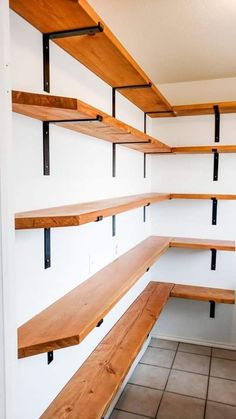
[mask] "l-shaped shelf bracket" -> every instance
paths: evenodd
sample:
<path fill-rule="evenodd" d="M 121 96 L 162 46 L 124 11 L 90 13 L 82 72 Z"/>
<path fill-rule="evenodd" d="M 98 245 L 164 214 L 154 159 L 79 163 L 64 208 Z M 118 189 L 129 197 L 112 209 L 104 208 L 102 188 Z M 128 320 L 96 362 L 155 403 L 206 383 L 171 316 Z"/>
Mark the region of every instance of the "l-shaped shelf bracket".
<path fill-rule="evenodd" d="M 217 206 L 218 202 L 216 198 L 214 197 L 211 198 L 212 202 L 212 225 L 216 225 L 217 223 Z"/>
<path fill-rule="evenodd" d="M 213 248 L 211 250 L 211 270 L 216 270 L 216 262 L 217 250 Z"/>
<path fill-rule="evenodd" d="M 96 118 L 89 118 L 70 120 L 57 120 L 43 121 L 43 174 L 46 176 L 50 175 L 50 136 L 49 125 L 52 123 L 56 124 L 57 123 L 74 123 L 87 122 L 102 121 L 102 118 L 103 119 L 101 115 L 97 115 Z"/>
<path fill-rule="evenodd" d="M 219 154 L 217 150 L 213 148 L 212 151 L 214 155 L 214 159 L 213 172 L 213 181 L 218 181 L 218 177 L 219 161 Z"/>
<path fill-rule="evenodd" d="M 209 301 L 210 305 L 210 318 L 215 318 L 215 301 L 211 300 Z"/>
<path fill-rule="evenodd" d="M 220 116 L 219 107 L 218 105 L 214 105 L 215 122 L 215 142 L 220 142 Z"/>
<path fill-rule="evenodd" d="M 149 205 L 150 207 L 150 203 L 149 203 L 143 207 L 143 222 L 146 222 L 146 209 Z"/>
<path fill-rule="evenodd" d="M 116 177 L 116 147 L 117 145 L 134 144 L 148 144 L 152 141 L 150 140 L 146 141 L 142 141 L 128 142 L 124 142 L 112 143 L 112 177 Z M 144 179 L 146 176 L 146 153 L 144 153 Z"/>
<path fill-rule="evenodd" d="M 50 40 L 63 38 L 70 37 L 86 35 L 92 36 L 99 32 L 103 32 L 103 28 L 99 22 L 98 25 L 94 26 L 87 27 L 75 29 L 61 31 L 46 33 L 43 34 L 43 75 L 44 91 L 49 93 L 50 91 Z"/>

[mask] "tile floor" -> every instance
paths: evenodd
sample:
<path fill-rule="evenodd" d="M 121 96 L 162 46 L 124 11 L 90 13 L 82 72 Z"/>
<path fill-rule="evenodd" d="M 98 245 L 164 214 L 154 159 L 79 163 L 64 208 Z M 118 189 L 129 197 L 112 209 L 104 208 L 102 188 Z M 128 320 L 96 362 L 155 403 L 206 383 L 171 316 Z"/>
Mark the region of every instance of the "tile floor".
<path fill-rule="evenodd" d="M 232 351 L 207 347 L 152 338 L 146 351 L 136 368 L 115 407 L 110 419 L 143 419 L 147 418 L 166 419 L 236 419 L 236 351 Z"/>

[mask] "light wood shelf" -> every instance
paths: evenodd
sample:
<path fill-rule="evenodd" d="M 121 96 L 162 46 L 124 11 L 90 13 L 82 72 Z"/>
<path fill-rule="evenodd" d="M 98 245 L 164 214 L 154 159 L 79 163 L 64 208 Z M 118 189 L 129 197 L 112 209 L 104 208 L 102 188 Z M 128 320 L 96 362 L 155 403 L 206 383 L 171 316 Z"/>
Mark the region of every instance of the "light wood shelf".
<path fill-rule="evenodd" d="M 171 284 L 159 284 L 151 282 L 130 307 L 87 359 L 80 368 L 66 385 L 41 417 L 41 419 L 62 418 L 68 418 L 99 419 L 103 417 L 116 394 L 136 357 L 158 318 L 169 297 L 172 286 Z"/>
<path fill-rule="evenodd" d="M 146 153 L 159 152 L 167 153 L 171 151 L 169 146 L 158 140 L 140 131 L 79 100 L 72 98 L 30 93 L 26 92 L 12 91 L 12 102 L 13 112 L 19 113 L 29 117 L 43 121 L 52 121 L 59 126 L 107 141 L 114 143 L 120 144 L 129 148 Z M 75 121 L 84 119 L 95 119 L 91 121 Z M 96 120 L 98 116 L 102 118 Z"/>
<path fill-rule="evenodd" d="M 202 301 L 213 301 L 217 303 L 235 304 L 235 290 L 225 289 L 212 288 L 206 287 L 194 286 L 178 284 L 175 284 L 171 291 L 170 297 L 189 299 L 197 300 Z"/>
<path fill-rule="evenodd" d="M 148 115 L 153 118 L 170 117 L 186 116 L 209 115 L 214 114 L 214 106 L 218 106 L 219 110 L 219 112 L 223 114 L 226 113 L 235 113 L 236 111 L 236 101 L 232 101 L 228 102 L 215 102 L 200 104 L 192 104 L 172 106 L 173 113 L 169 113 L 164 114 L 158 113 L 152 113 Z"/>
<path fill-rule="evenodd" d="M 161 93 L 118 40 L 91 7 L 86 0 L 75 1 L 59 0 L 56 3 L 48 0 L 10 0 L 10 7 L 17 13 L 43 33 L 48 33 L 95 26 L 101 24 L 104 32 L 100 32 L 93 36 L 88 35 L 68 37 L 52 40 L 58 45 L 112 87 L 124 86 L 141 85 L 152 83 L 150 88 L 140 89 L 130 89 L 120 90 L 120 93 L 145 112 L 150 111 L 171 111 L 171 106 Z"/>
<path fill-rule="evenodd" d="M 173 237 L 175 238 L 170 238 L 170 247 L 175 248 L 184 248 L 210 250 L 212 249 L 224 251 L 236 251 L 235 241 L 226 240 L 202 239 L 195 238 L 191 238 Z"/>
<path fill-rule="evenodd" d="M 194 146 L 176 147 L 172 147 L 171 149 L 171 153 L 174 154 L 211 154 L 215 152 L 220 153 L 236 153 L 236 145 L 215 145 L 215 144 L 211 146 Z"/>
<path fill-rule="evenodd" d="M 149 237 L 101 270 L 30 320 L 21 326 L 18 330 L 18 354 L 19 358 L 26 357 L 45 352 L 49 352 L 58 349 L 78 344 L 82 341 L 97 324 L 128 291 L 138 280 L 157 260 L 169 247 L 169 238 Z"/>
<path fill-rule="evenodd" d="M 201 194 L 193 193 L 195 194 L 185 193 L 171 193 L 170 195 L 170 199 L 195 199 L 199 200 L 206 199 L 210 199 L 214 198 L 217 200 L 236 200 L 236 194 Z"/>
<path fill-rule="evenodd" d="M 15 228 L 18 229 L 54 228 L 59 227 L 65 227 L 76 226 L 92 222 L 97 221 L 99 217 L 106 217 L 114 215 L 140 207 L 143 207 L 149 204 L 166 200 L 170 198 L 170 194 L 160 193 L 145 193 L 147 194 L 142 194 L 115 198 L 78 204 L 61 206 L 52 208 L 42 209 L 19 213 L 16 214 L 15 219 Z"/>

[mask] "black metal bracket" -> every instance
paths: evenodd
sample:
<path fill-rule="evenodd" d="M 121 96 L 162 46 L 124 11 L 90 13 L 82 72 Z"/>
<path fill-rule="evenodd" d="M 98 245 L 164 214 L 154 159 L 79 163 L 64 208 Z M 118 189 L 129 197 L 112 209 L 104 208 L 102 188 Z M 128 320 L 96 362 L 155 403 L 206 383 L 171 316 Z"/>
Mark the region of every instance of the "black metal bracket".
<path fill-rule="evenodd" d="M 148 153 L 144 153 L 144 162 L 143 160 L 144 165 L 143 163 L 144 172 L 143 173 L 145 179 L 146 177 L 146 154 Z"/>
<path fill-rule="evenodd" d="M 102 118 L 103 119 L 101 115 L 97 115 L 96 118 L 87 118 L 71 120 L 57 120 L 43 121 L 43 174 L 47 176 L 50 175 L 50 124 L 63 123 L 71 123 L 75 124 L 83 122 L 89 122 L 102 121 Z"/>
<path fill-rule="evenodd" d="M 215 301 L 210 300 L 209 302 L 210 304 L 210 318 L 215 318 Z"/>
<path fill-rule="evenodd" d="M 217 206 L 218 202 L 216 198 L 213 197 L 211 198 L 212 202 L 212 225 L 216 225 L 217 223 Z"/>
<path fill-rule="evenodd" d="M 219 107 L 218 105 L 214 105 L 215 122 L 215 142 L 220 142 L 220 116 Z"/>
<path fill-rule="evenodd" d="M 213 174 L 213 181 L 218 181 L 218 177 L 219 161 L 219 154 L 217 150 L 218 149 L 212 149 L 213 154 L 214 152 L 214 157 Z"/>
<path fill-rule="evenodd" d="M 96 326 L 96 327 L 100 327 L 103 322 L 103 319 L 100 319 Z"/>
<path fill-rule="evenodd" d="M 96 220 L 94 221 L 97 222 L 102 221 L 103 220 L 103 216 L 98 216 Z"/>
<path fill-rule="evenodd" d="M 143 207 L 143 222 L 146 222 L 146 207 L 150 206 L 150 203 L 149 203 Z"/>
<path fill-rule="evenodd" d="M 97 34 L 95 33 L 103 32 L 103 27 L 99 22 L 98 25 L 94 26 L 68 30 L 53 32 L 43 34 L 43 73 L 44 91 L 50 93 L 50 40 L 56 39 L 60 39 L 68 37 L 87 35 L 91 36 Z"/>
<path fill-rule="evenodd" d="M 118 90 L 131 89 L 135 89 L 150 88 L 152 85 L 152 83 L 150 82 L 146 84 L 134 85 L 128 85 L 112 87 L 112 116 L 115 117 L 116 117 L 116 91 Z"/>
<path fill-rule="evenodd" d="M 52 362 L 54 358 L 53 351 L 51 351 L 47 353 L 47 363 L 48 365 Z"/>
<path fill-rule="evenodd" d="M 112 237 L 115 237 L 116 235 L 116 215 L 112 215 Z"/>
<path fill-rule="evenodd" d="M 146 270 L 147 273 L 150 269 L 150 268 L 149 266 Z"/>
<path fill-rule="evenodd" d="M 44 231 L 44 268 L 47 269 L 50 267 L 51 267 L 51 229 L 49 228 L 45 228 Z"/>
<path fill-rule="evenodd" d="M 138 144 L 148 144 L 152 141 L 150 140 L 146 141 L 137 141 L 133 142 L 129 141 L 130 142 L 124 142 L 112 143 L 112 177 L 116 177 L 116 147 L 117 145 Z M 145 176 L 143 177 L 146 177 L 146 166 L 144 172 Z M 144 154 L 145 156 L 145 153 Z"/>
<path fill-rule="evenodd" d="M 216 270 L 216 262 L 217 250 L 215 249 L 211 249 L 211 270 Z"/>

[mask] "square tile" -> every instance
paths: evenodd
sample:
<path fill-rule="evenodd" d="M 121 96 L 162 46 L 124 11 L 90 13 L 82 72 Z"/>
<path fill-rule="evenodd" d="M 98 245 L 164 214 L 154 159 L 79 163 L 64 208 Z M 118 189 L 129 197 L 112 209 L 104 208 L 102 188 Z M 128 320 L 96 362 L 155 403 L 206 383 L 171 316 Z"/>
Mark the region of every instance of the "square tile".
<path fill-rule="evenodd" d="M 194 354 L 210 356 L 211 354 L 211 348 L 206 346 L 197 345 L 185 343 L 180 343 L 178 350 L 183 352 L 194 353 Z"/>
<path fill-rule="evenodd" d="M 210 377 L 208 396 L 209 400 L 232 405 L 236 406 L 236 382 L 234 381 L 221 379 L 221 378 Z"/>
<path fill-rule="evenodd" d="M 162 395 L 162 391 L 158 390 L 152 389 L 145 387 L 127 384 L 116 406 L 117 409 L 123 410 L 127 411 L 131 413 L 136 413 L 140 415 L 144 415 L 152 418 L 156 418 L 155 417 Z"/>
<path fill-rule="evenodd" d="M 158 412 L 157 419 L 203 419 L 204 415 L 205 400 L 190 397 L 177 394 L 169 393 L 165 392 L 163 396 L 160 407 Z"/>
<path fill-rule="evenodd" d="M 236 380 L 236 361 L 217 358 L 212 358 L 211 369 L 210 375 L 212 376 L 234 380 Z"/>
<path fill-rule="evenodd" d="M 201 355 L 198 355 L 190 353 L 181 352 L 177 352 L 173 366 L 174 369 L 197 373 L 207 375 L 209 374 L 210 357 Z"/>
<path fill-rule="evenodd" d="M 236 360 L 236 351 L 223 349 L 215 348 L 213 348 L 213 354 L 212 352 L 213 357 L 228 359 L 232 360 Z"/>
<path fill-rule="evenodd" d="M 116 410 L 114 410 L 109 418 L 110 419 L 145 419 L 145 417 L 143 416 L 137 415 L 132 413 Z"/>
<path fill-rule="evenodd" d="M 208 376 L 197 374 L 187 372 L 172 370 L 169 377 L 166 389 L 168 391 L 176 393 L 200 398 L 204 399 L 206 396 L 208 380 Z"/>
<path fill-rule="evenodd" d="M 236 407 L 231 406 L 210 401 L 207 402 L 206 414 L 205 418 L 208 419 L 235 419 L 236 417 Z"/>
<path fill-rule="evenodd" d="M 149 347 L 148 347 L 140 362 L 143 363 L 158 366 L 169 368 L 171 368 L 173 360 L 175 355 L 175 351 L 164 349 Z"/>
<path fill-rule="evenodd" d="M 130 383 L 140 385 L 157 389 L 162 390 L 164 389 L 168 378 L 169 373 L 170 369 L 160 367 L 152 366 L 144 364 L 138 364 L 134 371 L 134 372 L 129 381 Z"/>
<path fill-rule="evenodd" d="M 151 338 L 151 340 L 149 346 L 154 347 L 165 349 L 176 350 L 178 346 L 178 342 L 167 340 L 165 340 L 157 338 Z"/>

